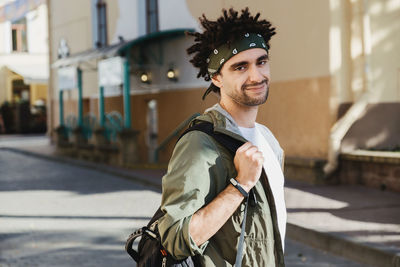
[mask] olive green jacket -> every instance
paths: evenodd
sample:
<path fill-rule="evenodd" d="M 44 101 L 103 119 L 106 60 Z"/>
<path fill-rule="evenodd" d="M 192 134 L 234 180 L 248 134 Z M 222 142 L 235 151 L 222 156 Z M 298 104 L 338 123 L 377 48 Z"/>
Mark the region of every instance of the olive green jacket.
<path fill-rule="evenodd" d="M 183 136 L 176 145 L 168 167 L 168 171 L 162 181 L 162 202 L 161 207 L 165 214 L 159 221 L 158 228 L 161 236 L 162 244 L 175 258 L 180 259 L 195 255 L 202 266 L 233 266 L 236 256 L 238 242 L 241 230 L 241 224 L 244 213 L 244 201 L 218 232 L 206 242 L 199 247 L 194 242 L 189 233 L 189 222 L 195 212 L 212 201 L 229 183 L 229 179 L 237 175 L 233 162 L 233 155 L 207 134 L 199 131 L 191 131 Z M 260 267 L 279 266 L 284 266 L 283 253 L 277 221 L 275 203 L 264 172 L 254 189 L 258 203 L 254 206 L 248 204 L 248 209 L 242 266 Z M 196 119 L 193 123 L 204 121 L 213 122 L 214 130 L 229 135 L 244 142 L 247 142 L 240 134 L 238 127 L 230 115 L 217 104 Z M 270 131 L 266 127 L 265 136 L 278 159 L 282 163 L 283 152 L 278 143 Z"/>

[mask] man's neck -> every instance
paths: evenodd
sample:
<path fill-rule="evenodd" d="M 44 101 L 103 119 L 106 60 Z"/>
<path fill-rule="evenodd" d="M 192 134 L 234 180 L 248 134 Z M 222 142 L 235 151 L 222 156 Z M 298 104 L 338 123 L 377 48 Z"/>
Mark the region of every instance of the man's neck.
<path fill-rule="evenodd" d="M 237 103 L 229 101 L 224 101 L 221 99 L 220 103 L 219 103 L 221 107 L 227 111 L 232 117 L 238 125 L 238 126 L 242 127 L 251 128 L 255 126 L 255 123 L 258 111 L 258 106 L 250 106 L 252 107 L 240 105 Z"/>

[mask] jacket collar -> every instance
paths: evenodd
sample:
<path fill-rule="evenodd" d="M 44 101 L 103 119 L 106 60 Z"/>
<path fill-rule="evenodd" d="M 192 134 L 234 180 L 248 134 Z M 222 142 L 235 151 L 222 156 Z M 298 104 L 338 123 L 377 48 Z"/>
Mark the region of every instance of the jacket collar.
<path fill-rule="evenodd" d="M 237 124 L 229 113 L 224 109 L 217 103 L 212 107 L 206 110 L 204 114 L 196 118 L 196 120 L 201 120 L 211 122 L 213 123 L 214 131 L 223 133 L 228 135 L 243 142 L 247 142 L 246 138 L 243 138 Z"/>
<path fill-rule="evenodd" d="M 193 121 L 205 121 L 213 123 L 214 131 L 217 132 L 223 133 L 243 142 L 248 142 L 242 135 L 239 129 L 237 124 L 230 114 L 218 104 L 215 104 L 214 106 L 206 110 L 204 114 L 198 117 Z M 262 127 L 266 130 L 261 132 L 262 133 L 270 145 L 272 149 L 276 155 L 279 161 L 282 165 L 282 150 L 279 144 L 273 135 L 267 127 Z"/>

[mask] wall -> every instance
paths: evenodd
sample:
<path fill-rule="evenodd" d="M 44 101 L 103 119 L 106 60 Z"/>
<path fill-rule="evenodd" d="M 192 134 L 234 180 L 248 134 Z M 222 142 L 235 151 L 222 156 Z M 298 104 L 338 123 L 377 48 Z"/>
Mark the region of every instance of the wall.
<path fill-rule="evenodd" d="M 351 6 L 352 16 L 352 40 L 351 44 L 352 58 L 352 89 L 355 101 L 361 92 L 367 92 L 369 97 L 369 104 L 359 118 L 351 127 L 342 141 L 342 151 L 346 152 L 358 149 L 390 150 L 400 146 L 399 133 L 399 120 L 397 115 L 400 109 L 400 78 L 399 74 L 400 64 L 400 56 L 398 52 L 400 47 L 400 37 L 399 33 L 400 27 L 400 1 L 353 1 Z"/>
<path fill-rule="evenodd" d="M 7 85 L 8 69 L 5 67 L 0 67 L 0 105 L 5 101 L 7 100 Z"/>
<path fill-rule="evenodd" d="M 52 43 L 53 47 L 52 52 L 52 59 L 54 62 L 57 58 L 57 49 L 61 38 L 66 38 L 71 54 L 83 51 L 92 48 L 91 16 L 91 12 L 90 1 L 71 0 L 69 1 L 51 1 L 49 12 L 51 12 L 51 22 L 50 20 L 52 35 Z"/>
<path fill-rule="evenodd" d="M 5 22 L 0 23 L 0 54 L 3 53 L 10 53 L 11 51 L 11 24 L 9 21 L 5 21 Z"/>
<path fill-rule="evenodd" d="M 217 97 L 212 94 L 207 97 L 205 101 L 200 100 L 206 88 L 201 88 L 193 90 L 178 90 L 162 92 L 158 94 L 144 94 L 131 96 L 131 108 L 132 128 L 140 131 L 139 140 L 139 148 L 140 158 L 142 162 L 146 162 L 148 157 L 147 153 L 146 136 L 147 124 L 146 126 L 147 104 L 152 99 L 157 100 L 158 108 L 159 132 L 158 143 L 160 143 L 183 121 L 196 112 L 201 113 L 207 108 L 211 106 L 217 102 Z M 105 98 L 105 112 L 117 111 L 123 114 L 123 100 L 121 95 L 114 97 L 109 97 Z M 77 101 L 72 99 L 71 95 L 73 91 L 69 93 L 64 93 L 64 119 L 70 114 L 77 115 Z M 91 112 L 98 116 L 98 98 L 85 99 L 84 114 Z M 160 162 L 167 162 L 171 154 L 176 140 L 174 139 L 160 154 Z M 52 101 L 55 108 L 55 112 L 54 117 L 55 121 L 55 125 L 59 125 L 59 108 L 58 101 Z"/>
<path fill-rule="evenodd" d="M 47 5 L 40 5 L 38 8 L 27 13 L 26 17 L 27 19 L 27 34 L 28 52 L 31 53 L 46 54 L 47 57 L 48 51 L 48 46 L 47 41 L 48 43 L 47 9 Z"/>
<path fill-rule="evenodd" d="M 371 94 L 371 103 L 384 102 L 400 102 L 400 92 L 399 83 L 400 77 L 399 73 L 400 67 L 400 55 L 399 51 L 400 47 L 400 1 L 393 0 L 385 1 L 373 0 L 368 2 L 369 6 L 368 13 L 369 17 L 371 50 L 370 52 L 368 65 L 370 77 L 368 90 Z"/>
<path fill-rule="evenodd" d="M 389 150 L 400 150 L 400 119 L 398 115 L 400 112 L 400 103 L 388 102 L 390 103 L 373 103 L 368 105 L 365 111 L 359 120 L 353 124 L 344 138 L 342 144 L 342 151 L 347 152 L 357 149 Z"/>
<path fill-rule="evenodd" d="M 130 1 L 132 0 L 107 0 L 107 14 L 108 32 L 109 44 L 119 43 L 118 35 L 122 37 L 126 40 L 130 40 L 138 37 L 145 34 L 145 16 L 144 1 L 142 0 Z"/>
<path fill-rule="evenodd" d="M 309 79 L 301 79 L 292 81 L 280 82 L 272 82 L 268 98 L 267 103 L 261 106 L 258 116 L 258 121 L 266 124 L 278 139 L 287 156 L 297 157 L 320 158 L 325 158 L 327 153 L 330 128 L 332 124 L 329 105 L 330 97 L 330 88 L 331 78 L 328 76 Z"/>
<path fill-rule="evenodd" d="M 46 100 L 47 98 L 47 85 L 35 84 L 31 84 L 30 87 L 30 103 L 33 104 L 34 104 L 35 101 L 39 99 Z"/>
<path fill-rule="evenodd" d="M 138 92 L 145 93 L 149 91 L 170 90 L 180 89 L 183 90 L 192 88 L 207 87 L 210 82 L 205 82 L 202 78 L 196 79 L 198 70 L 194 68 L 189 61 L 190 59 L 185 50 L 192 44 L 192 37 L 187 37 L 182 34 L 182 36 L 172 38 L 161 41 L 155 41 L 146 45 L 142 52 L 147 55 L 148 55 L 149 61 L 142 65 L 137 64 L 133 59 L 132 66 L 131 87 L 133 93 Z M 152 82 L 149 84 L 145 84 L 140 81 L 140 76 L 141 70 L 144 70 L 151 74 L 152 78 Z M 166 75 L 167 71 L 171 68 L 177 72 L 178 78 L 177 82 L 169 80 Z"/>
<path fill-rule="evenodd" d="M 189 9 L 186 0 L 172 0 L 166 1 L 158 0 L 159 16 L 159 22 L 160 30 L 164 30 L 180 28 L 193 28 L 199 31 L 199 24 L 196 17 L 192 17 Z M 179 16 L 176 15 L 179 14 Z"/>

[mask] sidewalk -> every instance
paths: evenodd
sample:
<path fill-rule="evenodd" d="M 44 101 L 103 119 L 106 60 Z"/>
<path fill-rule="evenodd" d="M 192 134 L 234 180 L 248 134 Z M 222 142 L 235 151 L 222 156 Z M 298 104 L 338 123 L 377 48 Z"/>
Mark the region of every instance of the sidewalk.
<path fill-rule="evenodd" d="M 332 253 L 373 266 L 391 266 L 400 267 L 400 194 L 386 191 L 381 191 L 360 186 L 340 186 L 312 185 L 291 181 L 286 181 L 286 187 L 285 191 L 288 216 L 287 237 Z M 56 155 L 54 146 L 39 141 L 39 145 L 17 146 L 2 148 L 30 155 L 68 163 L 95 169 L 114 174 L 141 182 L 159 189 L 161 188 L 161 178 L 166 170 L 155 170 L 145 169 L 131 170 L 68 158 Z"/>

